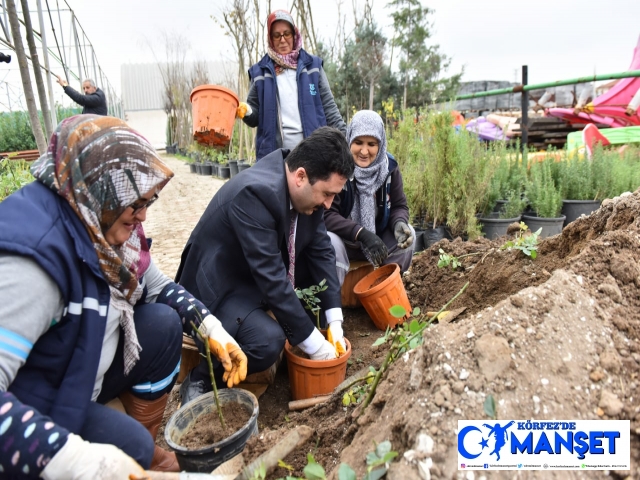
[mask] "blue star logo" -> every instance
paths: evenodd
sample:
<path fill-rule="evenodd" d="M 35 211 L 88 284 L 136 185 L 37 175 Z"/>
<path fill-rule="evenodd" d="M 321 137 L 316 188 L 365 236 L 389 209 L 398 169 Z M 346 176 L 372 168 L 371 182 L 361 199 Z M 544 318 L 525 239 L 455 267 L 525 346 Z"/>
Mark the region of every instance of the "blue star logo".
<path fill-rule="evenodd" d="M 486 439 L 482 438 L 482 441 L 479 443 L 482 447 L 483 450 L 485 447 L 488 447 L 488 439 Z"/>

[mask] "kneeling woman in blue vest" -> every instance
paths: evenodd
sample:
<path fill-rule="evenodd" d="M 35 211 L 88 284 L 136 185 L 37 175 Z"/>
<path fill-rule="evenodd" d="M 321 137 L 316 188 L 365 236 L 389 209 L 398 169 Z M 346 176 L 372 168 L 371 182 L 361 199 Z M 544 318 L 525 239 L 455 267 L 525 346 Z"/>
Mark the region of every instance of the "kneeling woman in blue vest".
<path fill-rule="evenodd" d="M 355 164 L 354 178 L 346 183 L 341 194 L 335 197 L 330 209 L 325 211 L 325 224 L 335 252 L 338 277 L 342 285 L 349 268 L 350 260 L 367 260 L 376 266 L 397 262 L 403 272 L 407 270 L 411 264 L 415 232 L 408 222 L 409 213 L 400 171 L 394 157 L 386 151 L 387 142 L 383 121 L 377 113 L 369 110 L 362 110 L 355 114 L 348 127 L 347 138 Z"/>
<path fill-rule="evenodd" d="M 202 328 L 230 387 L 246 376 L 246 358 L 239 347 L 201 303 L 159 271 L 150 258 L 148 244 L 141 226 L 148 208 L 173 175 L 148 142 L 119 119 L 93 115 L 79 115 L 62 121 L 52 136 L 47 152 L 31 167 L 35 180 L 0 203 L 0 443 L 0 476 L 14 478 L 77 479 L 120 479 L 144 475 L 144 469 L 179 471 L 175 456 L 154 445 L 154 440 L 179 369 L 183 331 L 193 335 L 191 321 Z M 119 396 L 129 416 L 104 405 Z"/>
<path fill-rule="evenodd" d="M 256 139 L 256 158 L 259 159 L 280 148 L 292 149 L 303 139 L 307 137 L 316 129 L 323 126 L 331 126 L 346 134 L 346 125 L 337 107 L 324 71 L 322 58 L 308 54 L 302 47 L 302 37 L 289 12 L 282 10 L 276 10 L 269 15 L 267 21 L 267 54 L 248 70 L 251 84 L 246 103 L 242 103 L 238 109 L 238 115 L 250 127 L 258 127 Z"/>

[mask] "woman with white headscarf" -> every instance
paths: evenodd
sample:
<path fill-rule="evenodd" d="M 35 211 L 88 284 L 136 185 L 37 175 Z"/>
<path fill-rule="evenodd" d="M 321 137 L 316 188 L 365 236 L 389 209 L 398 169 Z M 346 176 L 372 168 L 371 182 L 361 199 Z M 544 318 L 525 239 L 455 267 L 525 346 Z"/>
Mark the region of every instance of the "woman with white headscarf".
<path fill-rule="evenodd" d="M 347 138 L 355 164 L 354 178 L 348 181 L 340 195 L 336 196 L 330 209 L 325 212 L 325 223 L 335 251 L 338 276 L 342 285 L 349 268 L 349 260 L 367 260 L 376 266 L 397 262 L 402 271 L 406 271 L 411 263 L 415 233 L 413 229 L 408 223 L 409 213 L 400 171 L 394 158 L 386 149 L 386 134 L 381 117 L 375 111 L 363 110 L 356 113 L 348 127 Z"/>

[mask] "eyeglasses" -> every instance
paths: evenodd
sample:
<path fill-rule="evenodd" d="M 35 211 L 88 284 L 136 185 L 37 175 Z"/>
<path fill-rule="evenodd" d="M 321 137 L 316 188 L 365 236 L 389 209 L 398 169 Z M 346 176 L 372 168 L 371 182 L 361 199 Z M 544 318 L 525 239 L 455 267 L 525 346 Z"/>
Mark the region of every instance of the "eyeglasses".
<path fill-rule="evenodd" d="M 272 33 L 271 36 L 272 40 L 277 41 L 279 41 L 283 36 L 286 40 L 287 39 L 291 38 L 293 34 L 291 31 L 286 31 L 282 33 L 276 32 Z"/>
<path fill-rule="evenodd" d="M 150 207 L 153 203 L 157 201 L 158 197 L 157 193 L 152 196 L 152 199 L 140 199 L 127 206 L 133 208 L 133 215 L 137 214 L 144 209 Z"/>

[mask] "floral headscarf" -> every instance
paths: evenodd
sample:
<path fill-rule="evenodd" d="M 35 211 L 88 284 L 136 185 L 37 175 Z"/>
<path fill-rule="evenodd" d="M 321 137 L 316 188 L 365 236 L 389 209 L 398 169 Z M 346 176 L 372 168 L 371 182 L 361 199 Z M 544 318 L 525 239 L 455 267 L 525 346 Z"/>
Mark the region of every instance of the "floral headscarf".
<path fill-rule="evenodd" d="M 140 347 L 133 322 L 133 307 L 142 295 L 139 279 L 149 265 L 149 256 L 142 226 L 138 226 L 127 242 L 118 246 L 109 245 L 104 235 L 128 206 L 149 192 L 158 193 L 174 174 L 162 161 L 147 140 L 118 118 L 94 115 L 77 115 L 64 120 L 58 126 L 52 136 L 47 151 L 31 166 L 31 171 L 36 179 L 65 198 L 84 224 L 97 254 L 101 270 L 110 288 L 112 304 L 122 312 L 120 323 L 125 333 L 125 375 L 129 372 L 139 358 Z"/>
<path fill-rule="evenodd" d="M 267 22 L 267 39 L 268 43 L 267 54 L 274 62 L 276 66 L 276 75 L 280 74 L 284 68 L 297 69 L 297 63 L 300 51 L 302 47 L 302 37 L 292 18 L 291 14 L 285 10 L 276 10 L 269 15 Z M 289 22 L 294 31 L 293 46 L 292 51 L 286 55 L 282 55 L 276 52 L 273 41 L 271 37 L 271 28 L 274 22 L 281 20 Z"/>

